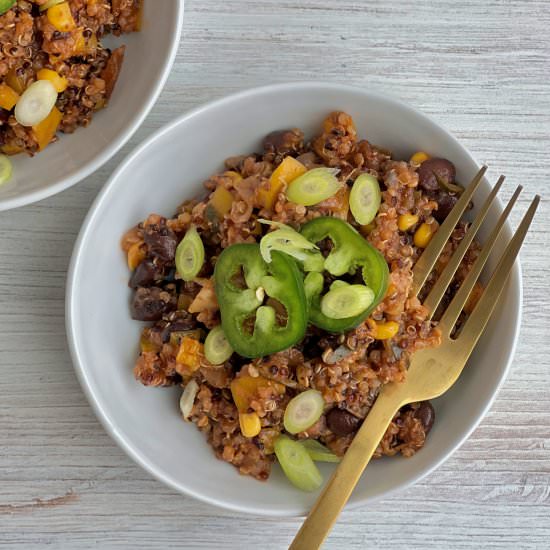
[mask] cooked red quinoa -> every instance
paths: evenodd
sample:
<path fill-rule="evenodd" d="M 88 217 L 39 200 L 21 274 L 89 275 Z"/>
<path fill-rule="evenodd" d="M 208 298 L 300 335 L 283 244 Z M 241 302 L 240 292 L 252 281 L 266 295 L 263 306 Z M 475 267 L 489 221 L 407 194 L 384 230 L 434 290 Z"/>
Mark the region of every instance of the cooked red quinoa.
<path fill-rule="evenodd" d="M 299 129 L 272 132 L 264 139 L 263 152 L 226 159 L 227 172 L 214 175 L 205 182 L 207 193 L 203 199 L 184 201 L 171 219 L 153 214 L 123 235 L 122 249 L 139 255 L 129 283 L 134 292 L 132 312 L 134 319 L 154 321 L 143 330 L 140 353 L 133 372 L 138 380 L 148 386 L 186 385 L 193 378 L 200 387 L 189 418 L 204 432 L 218 457 L 232 464 L 242 473 L 266 480 L 274 460 L 273 442 L 283 431 L 283 413 L 290 398 L 307 389 L 318 389 L 325 401 L 325 411 L 316 424 L 296 437 L 317 439 L 339 455 L 343 455 L 374 402 L 382 385 L 405 378 L 411 355 L 418 349 L 440 345 L 440 332 L 419 299 L 411 294 L 412 269 L 421 251 L 414 243 L 413 231 L 399 231 L 398 218 L 404 213 L 418 216 L 417 226 L 424 223 L 436 228 L 454 205 L 456 196 L 419 174 L 419 165 L 393 159 L 390 152 L 358 138 L 351 116 L 338 111 L 326 117 L 321 134 L 308 143 Z M 212 366 L 204 357 L 194 373 L 176 361 L 178 346 L 169 339 L 173 332 L 210 329 L 221 322 L 212 277 L 216 259 L 224 248 L 239 242 L 258 242 L 267 229 L 257 222 L 262 217 L 298 228 L 305 222 L 320 216 L 336 216 L 348 221 L 383 254 L 391 271 L 387 295 L 363 324 L 343 334 L 328 333 L 310 325 L 303 341 L 284 351 L 251 361 L 235 354 L 221 366 Z M 345 184 L 335 196 L 308 208 L 288 201 L 283 188 L 270 210 L 263 207 L 259 197 L 275 168 L 290 154 L 310 169 L 319 166 L 338 167 L 340 181 Z M 423 446 L 435 416 L 430 402 L 409 404 L 396 414 L 374 456 L 412 455 Z M 357 176 L 366 171 L 379 179 L 383 202 L 373 223 L 359 228 L 349 211 L 348 190 Z M 262 428 L 255 438 L 245 438 L 240 432 L 238 412 L 230 390 L 231 380 L 244 376 L 265 378 L 277 383 L 259 389 L 251 400 L 249 411 L 258 414 Z M 198 279 L 184 284 L 175 273 L 174 250 L 192 224 L 198 229 L 206 250 L 206 260 Z M 212 194 L 222 186 L 231 196 L 231 208 L 220 221 L 212 212 Z M 478 255 L 479 246 L 472 244 L 448 292 L 447 300 L 460 284 Z M 460 222 L 435 269 L 440 272 L 463 237 L 468 224 Z M 375 340 L 376 325 L 388 321 L 398 322 L 399 330 L 392 339 Z"/>
<path fill-rule="evenodd" d="M 52 69 L 67 80 L 67 89 L 58 95 L 56 106 L 63 115 L 58 130 L 65 133 L 73 133 L 78 126 L 87 126 L 96 111 L 106 106 L 117 80 L 124 55 L 124 46 L 111 50 L 101 45 L 100 38 L 109 33 L 118 35 L 139 30 L 139 22 L 142 0 L 67 0 L 76 26 L 72 31 L 61 32 L 52 25 L 45 12 L 40 12 L 38 7 L 48 0 L 18 0 L 14 6 L 0 17 L 0 84 L 5 84 L 20 94 L 37 79 L 37 72 L 42 68 Z M 16 121 L 13 111 L 0 107 L 0 153 L 13 154 L 25 152 L 33 156 L 39 149 L 39 144 L 33 127 L 23 126 Z"/>

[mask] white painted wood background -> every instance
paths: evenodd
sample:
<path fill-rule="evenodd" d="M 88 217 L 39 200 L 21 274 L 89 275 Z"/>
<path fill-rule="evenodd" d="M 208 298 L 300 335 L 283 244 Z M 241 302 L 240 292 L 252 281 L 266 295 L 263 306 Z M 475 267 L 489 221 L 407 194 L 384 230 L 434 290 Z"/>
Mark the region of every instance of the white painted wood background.
<path fill-rule="evenodd" d="M 550 230 L 550 33 L 550 5 L 548 1 L 472 0 L 432 0 L 363 2 L 356 0 L 187 0 L 183 39 L 172 74 L 159 101 L 140 130 L 117 157 L 78 186 L 39 204 L 0 214 L 0 548 L 86 548 L 285 549 L 299 525 L 297 521 L 261 519 L 230 514 L 178 495 L 144 473 L 110 440 L 94 416 L 76 380 L 67 350 L 64 326 L 65 276 L 75 236 L 91 201 L 124 155 L 154 130 L 186 110 L 233 91 L 267 83 L 320 78 L 389 92 L 431 115 L 456 134 L 481 162 L 489 163 L 491 175 L 508 174 L 506 197 L 517 182 L 526 186 L 521 206 L 537 191 L 544 197 L 542 207 L 522 254 L 525 294 L 523 326 L 513 370 L 490 413 L 465 445 L 436 472 L 412 488 L 375 505 L 343 515 L 325 548 L 335 549 L 394 548 L 548 548 L 550 544 Z"/>

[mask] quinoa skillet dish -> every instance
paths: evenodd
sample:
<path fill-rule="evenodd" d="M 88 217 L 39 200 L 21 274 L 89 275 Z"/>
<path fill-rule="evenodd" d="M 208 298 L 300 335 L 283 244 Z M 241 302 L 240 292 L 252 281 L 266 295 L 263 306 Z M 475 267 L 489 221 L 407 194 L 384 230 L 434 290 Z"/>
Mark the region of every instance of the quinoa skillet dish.
<path fill-rule="evenodd" d="M 56 140 L 57 132 L 72 133 L 80 126 L 88 126 L 95 113 L 106 106 L 113 91 L 123 62 L 125 46 L 121 46 L 111 51 L 100 42 L 108 34 L 118 35 L 139 30 L 142 0 L 0 0 L 0 154 L 12 155 L 24 152 L 32 156 Z M 9 161 L 1 155 L 0 161 L 7 165 Z"/>
<path fill-rule="evenodd" d="M 276 130 L 263 138 L 263 151 L 225 160 L 225 171 L 211 176 L 205 183 L 205 197 L 185 200 L 170 219 L 154 213 L 126 232 L 121 243 L 130 270 L 131 318 L 147 323 L 142 330 L 134 375 L 145 386 L 181 386 L 180 414 L 203 432 L 217 457 L 234 465 L 240 472 L 265 481 L 277 460 L 291 483 L 305 491 L 315 490 L 323 483 L 316 461 L 337 462 L 342 457 L 385 383 L 404 381 L 411 356 L 418 349 L 440 345 L 440 332 L 420 300 L 411 294 L 413 266 L 461 194 L 452 161 L 417 151 L 408 161 L 393 159 L 391 152 L 358 137 L 350 115 L 334 111 L 324 120 L 319 134 L 308 142 L 300 129 Z M 412 455 L 423 447 L 434 421 L 434 409 L 428 401 L 405 406 L 395 415 L 374 456 Z M 464 279 L 480 250 L 474 241 L 446 294 L 447 301 Z M 464 221 L 457 226 L 437 264 L 433 278 L 442 270 L 468 228 Z M 462 315 L 471 311 L 483 289 L 478 285 Z"/>

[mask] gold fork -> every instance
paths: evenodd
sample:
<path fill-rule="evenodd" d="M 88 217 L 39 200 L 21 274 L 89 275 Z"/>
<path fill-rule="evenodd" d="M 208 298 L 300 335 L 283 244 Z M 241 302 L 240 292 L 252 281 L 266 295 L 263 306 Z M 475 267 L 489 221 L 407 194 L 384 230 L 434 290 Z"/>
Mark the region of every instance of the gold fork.
<path fill-rule="evenodd" d="M 455 383 L 486 326 L 501 293 L 537 208 L 540 196 L 535 197 L 494 271 L 479 301 L 456 338 L 451 338 L 453 328 L 487 260 L 501 230 L 522 188 L 518 186 L 485 243 L 476 261 L 440 319 L 438 324 L 442 335 L 442 343 L 438 348 L 418 350 L 412 357 L 405 381 L 385 385 L 339 465 L 316 502 L 291 545 L 289 550 L 312 550 L 319 549 L 339 515 L 397 411 L 404 405 L 437 397 L 444 393 Z M 434 236 L 415 266 L 413 276 L 413 291 L 416 296 L 427 280 L 453 230 L 467 208 L 486 171 L 485 165 L 479 171 Z M 501 176 L 424 302 L 432 316 L 436 310 L 487 213 L 504 180 Z"/>

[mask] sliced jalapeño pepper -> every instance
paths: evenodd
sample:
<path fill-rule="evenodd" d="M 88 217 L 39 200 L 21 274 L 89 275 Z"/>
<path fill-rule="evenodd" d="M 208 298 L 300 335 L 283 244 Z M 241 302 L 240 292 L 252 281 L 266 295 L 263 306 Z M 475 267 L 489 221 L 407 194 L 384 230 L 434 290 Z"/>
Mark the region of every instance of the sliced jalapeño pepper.
<path fill-rule="evenodd" d="M 310 307 L 309 318 L 310 322 L 318 327 L 331 332 L 342 332 L 358 326 L 374 309 L 383 298 L 387 290 L 389 273 L 388 266 L 382 254 L 362 237 L 353 227 L 343 220 L 332 217 L 320 217 L 310 221 L 301 228 L 301 233 L 311 242 L 316 244 L 328 238 L 332 244 L 332 248 L 324 263 L 324 269 L 335 277 L 341 277 L 345 275 L 355 275 L 359 269 L 364 283 L 373 293 L 373 298 L 365 301 L 366 308 L 358 314 L 353 307 L 353 314 L 346 317 L 328 317 L 325 313 L 331 309 L 326 307 L 322 308 L 324 279 L 321 273 L 313 271 L 307 274 L 304 283 Z M 342 286 L 343 281 L 338 280 L 333 282 L 329 293 Z M 341 296 L 347 300 L 337 300 L 343 304 L 349 302 L 349 297 Z M 350 285 L 350 292 L 354 290 L 355 285 Z"/>
<path fill-rule="evenodd" d="M 260 357 L 289 348 L 304 337 L 308 319 L 308 308 L 301 273 L 294 259 L 279 251 L 272 251 L 269 265 L 263 259 L 258 244 L 235 244 L 225 249 L 220 255 L 216 263 L 214 275 L 216 294 L 220 308 L 223 331 L 232 348 L 240 355 L 251 358 Z"/>

